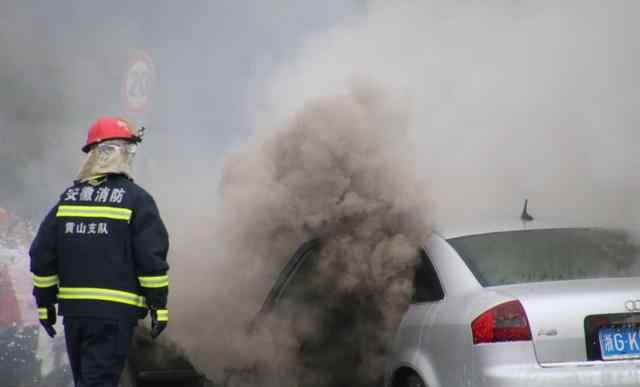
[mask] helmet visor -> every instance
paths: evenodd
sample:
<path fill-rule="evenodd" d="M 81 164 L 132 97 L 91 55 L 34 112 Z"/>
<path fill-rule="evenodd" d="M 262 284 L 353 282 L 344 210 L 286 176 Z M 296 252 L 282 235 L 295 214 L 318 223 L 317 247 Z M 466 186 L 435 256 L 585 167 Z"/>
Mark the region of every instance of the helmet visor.
<path fill-rule="evenodd" d="M 124 156 L 132 158 L 135 156 L 138 147 L 137 143 L 131 142 L 126 140 L 118 139 L 108 140 L 98 144 L 96 149 L 99 154 L 104 157 L 110 157 L 115 153 L 119 153 Z"/>

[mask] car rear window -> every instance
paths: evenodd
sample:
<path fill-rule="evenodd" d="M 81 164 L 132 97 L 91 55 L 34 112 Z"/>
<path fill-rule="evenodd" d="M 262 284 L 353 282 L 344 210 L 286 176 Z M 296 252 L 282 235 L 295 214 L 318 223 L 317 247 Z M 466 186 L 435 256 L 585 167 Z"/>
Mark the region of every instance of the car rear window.
<path fill-rule="evenodd" d="M 640 249 L 627 233 L 620 231 L 597 229 L 548 229 L 544 230 L 528 230 L 494 233 L 453 238 L 448 240 L 483 286 L 494 286 L 532 282 L 617 277 L 640 276 Z"/>

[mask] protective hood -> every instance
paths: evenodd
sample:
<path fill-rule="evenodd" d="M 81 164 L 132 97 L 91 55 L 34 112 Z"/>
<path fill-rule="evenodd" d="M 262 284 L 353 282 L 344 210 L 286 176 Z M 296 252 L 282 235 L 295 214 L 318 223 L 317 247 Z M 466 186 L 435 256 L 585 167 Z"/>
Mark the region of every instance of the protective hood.
<path fill-rule="evenodd" d="M 136 149 L 136 145 L 124 140 L 109 140 L 101 143 L 89 151 L 87 157 L 82 166 L 78 175 L 77 180 L 81 182 L 92 180 L 96 177 L 107 174 L 124 174 L 133 181 L 132 164 Z"/>

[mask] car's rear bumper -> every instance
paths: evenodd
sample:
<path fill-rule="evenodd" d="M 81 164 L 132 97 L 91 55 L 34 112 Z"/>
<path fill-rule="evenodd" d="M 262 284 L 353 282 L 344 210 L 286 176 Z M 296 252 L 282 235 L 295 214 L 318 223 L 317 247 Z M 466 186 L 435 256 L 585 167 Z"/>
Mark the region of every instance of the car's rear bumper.
<path fill-rule="evenodd" d="M 580 386 L 617 387 L 640 386 L 640 361 L 565 363 L 541 366 L 537 362 L 533 348 L 530 342 L 499 343 L 498 344 L 478 345 L 473 347 L 472 364 L 472 387 L 555 387 Z"/>

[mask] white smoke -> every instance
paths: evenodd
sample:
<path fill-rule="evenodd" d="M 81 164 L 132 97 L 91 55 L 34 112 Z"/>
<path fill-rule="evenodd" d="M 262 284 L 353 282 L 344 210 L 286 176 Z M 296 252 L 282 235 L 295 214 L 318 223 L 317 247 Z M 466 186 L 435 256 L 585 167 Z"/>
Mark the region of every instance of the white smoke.
<path fill-rule="evenodd" d="M 311 98 L 340 92 L 353 76 L 368 77 L 401 95 L 406 95 L 412 106 L 409 133 L 421 150 L 418 162 L 421 180 L 427 183 L 433 200 L 432 215 L 435 223 L 479 222 L 483 219 L 512 217 L 518 214 L 525 196 L 530 199 L 531 210 L 539 219 L 560 218 L 577 223 L 607 223 L 629 217 L 629 191 L 638 187 L 635 176 L 639 164 L 633 149 L 640 141 L 635 125 L 638 115 L 634 107 L 637 96 L 635 68 L 639 58 L 628 38 L 632 34 L 629 13 L 638 6 L 627 2 L 564 2 L 560 4 L 496 1 L 476 3 L 428 1 L 424 2 L 404 1 L 394 2 L 374 1 L 362 19 L 343 24 L 308 39 L 296 57 L 281 67 L 249 108 L 249 116 L 259 123 L 281 121 Z M 264 106 L 262 114 L 253 114 L 253 105 Z"/>

